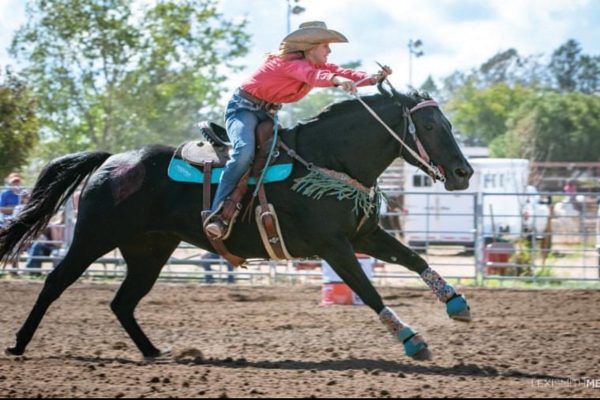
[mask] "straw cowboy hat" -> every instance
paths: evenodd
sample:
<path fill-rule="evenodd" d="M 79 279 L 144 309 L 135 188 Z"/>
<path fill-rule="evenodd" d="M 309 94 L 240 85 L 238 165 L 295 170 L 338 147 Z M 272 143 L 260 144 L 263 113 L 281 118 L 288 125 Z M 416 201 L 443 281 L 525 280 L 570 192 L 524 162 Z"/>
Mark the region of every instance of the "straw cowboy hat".
<path fill-rule="evenodd" d="M 347 38 L 337 31 L 328 29 L 325 23 L 321 21 L 312 21 L 302 23 L 297 30 L 292 32 L 285 37 L 282 41 L 279 49 L 281 54 L 284 54 L 297 51 L 304 51 L 323 43 L 341 43 L 348 42 Z"/>

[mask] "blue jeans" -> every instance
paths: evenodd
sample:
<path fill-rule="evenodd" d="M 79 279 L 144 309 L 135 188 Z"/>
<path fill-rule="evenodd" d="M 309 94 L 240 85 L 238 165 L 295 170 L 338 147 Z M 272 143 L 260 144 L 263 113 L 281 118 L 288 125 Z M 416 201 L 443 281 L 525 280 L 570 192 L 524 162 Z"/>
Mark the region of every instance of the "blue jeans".
<path fill-rule="evenodd" d="M 42 268 L 42 260 L 32 258 L 38 256 L 46 256 L 46 257 L 50 255 L 52 251 L 52 246 L 46 243 L 43 243 L 39 241 L 34 241 L 28 252 L 28 259 L 26 264 L 26 268 L 33 268 L 38 269 Z M 32 273 L 36 275 L 39 275 L 39 273 Z"/>
<path fill-rule="evenodd" d="M 201 264 L 206 272 L 210 272 L 213 271 L 211 267 L 211 262 L 219 263 L 220 256 L 218 254 L 210 252 L 206 252 L 201 258 Z M 212 274 L 205 274 L 204 278 L 206 283 L 211 284 L 215 282 L 215 280 Z M 235 283 L 235 275 L 231 274 L 227 274 L 227 283 Z M 228 262 L 227 261 L 226 265 L 228 272 L 232 272 L 234 269 L 233 265 Z"/>
<path fill-rule="evenodd" d="M 261 122 L 272 117 L 253 103 L 239 96 L 236 92 L 229 102 L 225 113 L 226 129 L 232 145 L 231 159 L 226 164 L 214 199 L 212 205 L 212 212 L 232 193 L 241 177 L 249 168 L 254 158 L 255 146 L 255 128 Z"/>

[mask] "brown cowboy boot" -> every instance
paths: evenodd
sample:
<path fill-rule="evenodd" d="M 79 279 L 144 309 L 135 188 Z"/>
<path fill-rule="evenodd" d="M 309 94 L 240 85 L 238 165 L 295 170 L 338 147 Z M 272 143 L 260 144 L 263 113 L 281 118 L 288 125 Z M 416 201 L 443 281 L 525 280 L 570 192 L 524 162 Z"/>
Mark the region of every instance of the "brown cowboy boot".
<path fill-rule="evenodd" d="M 213 240 L 226 240 L 230 233 L 231 233 L 232 227 L 242 207 L 241 202 L 247 190 L 247 182 L 250 172 L 251 171 L 247 171 L 238 182 L 238 184 L 230 196 L 227 197 L 222 203 L 218 205 L 217 209 L 208 216 L 205 220 L 204 230 L 206 234 L 210 236 L 209 238 Z"/>
<path fill-rule="evenodd" d="M 221 202 L 213 212 L 205 211 L 203 213 L 207 213 L 203 217 L 204 225 L 203 227 L 204 231 L 209 238 L 209 239 L 216 240 L 223 238 L 226 233 L 228 229 L 228 224 L 221 215 L 223 211 L 225 202 Z"/>

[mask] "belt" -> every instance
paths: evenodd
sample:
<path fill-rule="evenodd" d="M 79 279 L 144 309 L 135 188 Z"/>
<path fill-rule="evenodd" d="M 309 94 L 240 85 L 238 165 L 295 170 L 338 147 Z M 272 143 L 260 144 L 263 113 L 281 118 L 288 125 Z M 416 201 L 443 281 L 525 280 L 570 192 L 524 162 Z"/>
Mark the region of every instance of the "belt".
<path fill-rule="evenodd" d="M 282 103 L 273 103 L 267 102 L 256 97 L 252 95 L 248 92 L 238 87 L 237 93 L 239 96 L 251 102 L 256 105 L 260 108 L 270 113 L 274 114 L 282 108 Z"/>

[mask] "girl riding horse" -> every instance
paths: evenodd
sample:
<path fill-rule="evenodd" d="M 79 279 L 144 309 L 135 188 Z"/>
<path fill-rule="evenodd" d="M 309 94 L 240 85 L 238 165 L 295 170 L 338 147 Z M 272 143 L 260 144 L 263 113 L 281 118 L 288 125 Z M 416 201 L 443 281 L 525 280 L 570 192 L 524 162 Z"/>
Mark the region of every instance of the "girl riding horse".
<path fill-rule="evenodd" d="M 222 238 L 228 230 L 231 222 L 218 215 L 224 207 L 224 202 L 232 201 L 229 196 L 242 176 L 249 168 L 254 156 L 255 142 L 255 129 L 258 123 L 274 116 L 283 103 L 293 103 L 303 98 L 315 87 L 327 87 L 338 86 L 347 92 L 356 93 L 356 81 L 361 85 L 375 84 L 393 71 L 386 66 L 377 74 L 368 77 L 366 73 L 343 68 L 326 62 L 330 51 L 329 43 L 347 42 L 346 37 L 337 31 L 327 29 L 325 22 L 315 21 L 301 24 L 299 29 L 286 36 L 281 43 L 279 53 L 269 55 L 263 63 L 241 87 L 237 89 L 228 104 L 225 114 L 227 133 L 232 144 L 233 150 L 223 172 L 212 206 L 211 215 L 205 220 L 205 233 L 215 239 Z"/>

